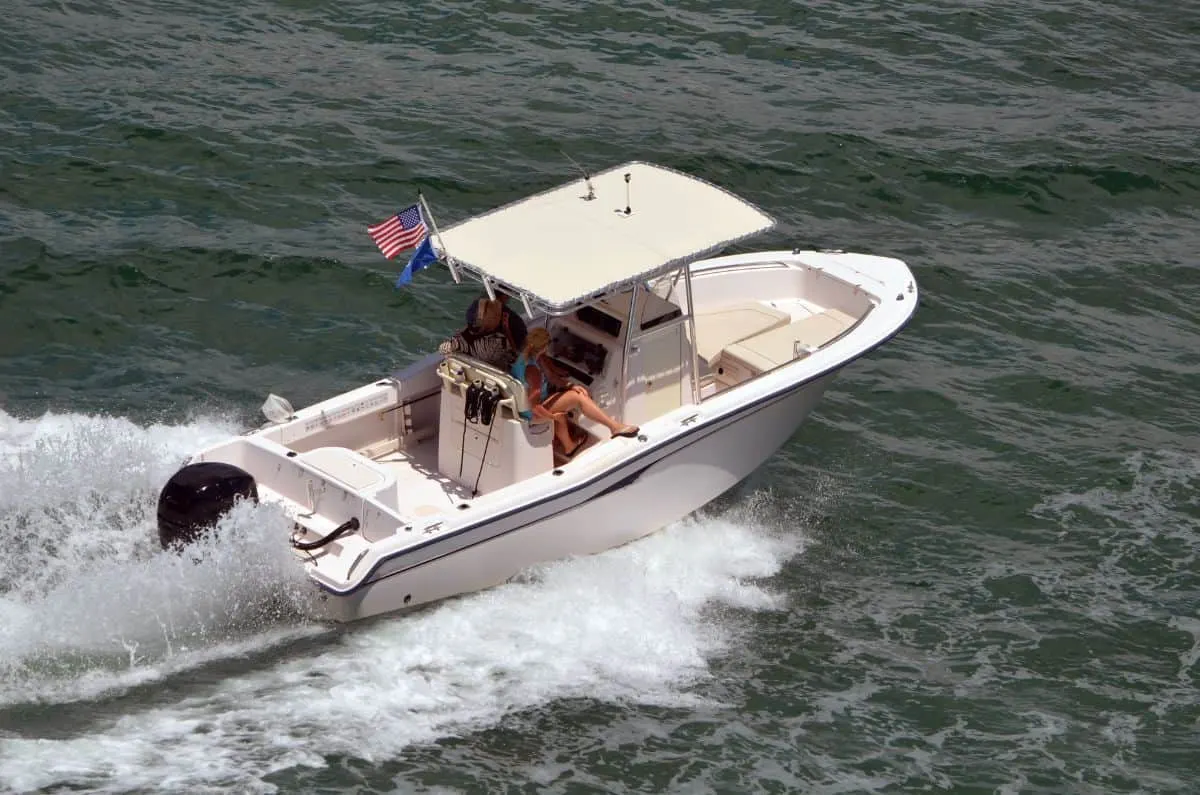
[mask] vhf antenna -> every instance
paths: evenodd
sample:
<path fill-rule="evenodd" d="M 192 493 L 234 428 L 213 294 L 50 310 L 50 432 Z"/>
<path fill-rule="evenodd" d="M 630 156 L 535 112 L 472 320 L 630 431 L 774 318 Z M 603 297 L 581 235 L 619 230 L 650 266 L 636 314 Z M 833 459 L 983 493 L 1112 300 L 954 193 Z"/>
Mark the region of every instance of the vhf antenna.
<path fill-rule="evenodd" d="M 586 196 L 580 197 L 587 201 L 590 201 L 596 198 L 595 194 L 588 171 L 581 165 L 567 154 L 564 150 L 560 149 L 560 153 L 579 169 L 583 175 L 588 192 Z"/>

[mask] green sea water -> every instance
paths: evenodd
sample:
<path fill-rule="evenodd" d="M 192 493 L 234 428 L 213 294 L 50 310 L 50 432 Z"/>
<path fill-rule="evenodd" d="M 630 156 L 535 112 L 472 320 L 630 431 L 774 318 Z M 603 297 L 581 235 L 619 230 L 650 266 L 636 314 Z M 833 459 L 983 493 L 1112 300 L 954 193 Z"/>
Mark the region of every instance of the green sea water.
<path fill-rule="evenodd" d="M 1191 2 L 750 2 L 425 2 L 33 0 L 3 4 L 0 56 L 0 792 L 420 792 L 1187 793 L 1200 791 L 1200 196 L 1200 7 Z M 752 200 L 780 222 L 751 248 L 829 247 L 904 258 L 919 279 L 923 303 L 905 332 L 843 373 L 811 418 L 768 465 L 705 511 L 644 541 L 600 556 L 548 565 L 502 587 L 403 616 L 340 629 L 307 620 L 271 515 L 249 509 L 233 517 L 237 539 L 198 566 L 154 554 L 153 508 L 159 487 L 191 449 L 253 426 L 268 391 L 304 406 L 409 363 L 454 328 L 472 291 L 432 268 L 403 291 L 364 231 L 423 192 L 443 225 L 577 176 L 564 152 L 593 170 L 639 158 L 699 175 Z"/>

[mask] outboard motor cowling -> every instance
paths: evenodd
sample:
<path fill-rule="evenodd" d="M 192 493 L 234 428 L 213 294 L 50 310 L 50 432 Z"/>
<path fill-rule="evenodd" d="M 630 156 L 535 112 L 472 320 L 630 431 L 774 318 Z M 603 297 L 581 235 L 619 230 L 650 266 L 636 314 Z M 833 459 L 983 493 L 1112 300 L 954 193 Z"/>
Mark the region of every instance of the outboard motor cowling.
<path fill-rule="evenodd" d="M 258 500 L 257 487 L 253 476 L 236 466 L 221 462 L 202 462 L 185 466 L 173 475 L 164 487 L 160 495 L 157 510 L 160 543 L 164 549 L 181 547 L 196 539 L 204 530 L 214 525 L 222 514 L 232 508 L 238 499 Z"/>

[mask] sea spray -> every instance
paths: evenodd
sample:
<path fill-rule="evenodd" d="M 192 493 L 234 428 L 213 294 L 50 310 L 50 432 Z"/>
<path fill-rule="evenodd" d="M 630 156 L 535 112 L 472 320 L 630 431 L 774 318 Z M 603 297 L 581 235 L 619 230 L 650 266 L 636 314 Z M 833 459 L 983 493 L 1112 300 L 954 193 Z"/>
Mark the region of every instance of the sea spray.
<path fill-rule="evenodd" d="M 603 554 L 547 564 L 506 585 L 448 601 L 408 614 L 369 621 L 326 636 L 305 649 L 186 690 L 184 695 L 64 739 L 0 739 L 0 782 L 21 790 L 85 783 L 98 793 L 132 789 L 273 791 L 265 776 L 298 766 L 323 766 L 330 755 L 369 760 L 389 759 L 405 747 L 496 725 L 508 715 L 566 697 L 677 707 L 701 705 L 695 686 L 707 678 L 710 659 L 730 652 L 750 612 L 783 608 L 786 603 L 766 583 L 803 546 L 802 535 L 726 516 L 691 518 L 644 540 Z"/>
<path fill-rule="evenodd" d="M 0 566 L 0 705 L 96 697 L 211 658 L 216 648 L 255 646 L 252 637 L 266 631 L 287 636 L 280 628 L 303 625 L 312 591 L 283 542 L 291 527 L 279 511 L 268 506 L 241 505 L 221 521 L 217 533 L 179 556 L 162 552 L 154 535 L 154 510 L 160 483 L 197 447 L 228 435 L 234 429 L 207 420 L 189 425 L 140 427 L 126 419 L 49 414 L 27 422 L 0 415 L 0 531 L 8 541 Z"/>

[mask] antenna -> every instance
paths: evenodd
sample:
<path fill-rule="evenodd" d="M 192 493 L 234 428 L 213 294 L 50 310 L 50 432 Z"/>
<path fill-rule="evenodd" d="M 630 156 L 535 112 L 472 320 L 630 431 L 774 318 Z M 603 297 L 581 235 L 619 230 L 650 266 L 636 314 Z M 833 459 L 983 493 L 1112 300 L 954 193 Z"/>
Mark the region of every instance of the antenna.
<path fill-rule="evenodd" d="M 630 196 L 630 188 L 631 174 L 627 172 L 624 175 L 624 179 L 626 186 L 626 206 L 624 212 L 625 215 L 631 215 Z"/>
<path fill-rule="evenodd" d="M 560 153 L 579 169 L 583 176 L 588 191 L 586 196 L 580 197 L 588 202 L 596 198 L 595 194 L 588 171 L 581 165 L 567 154 L 564 150 L 560 149 Z"/>

